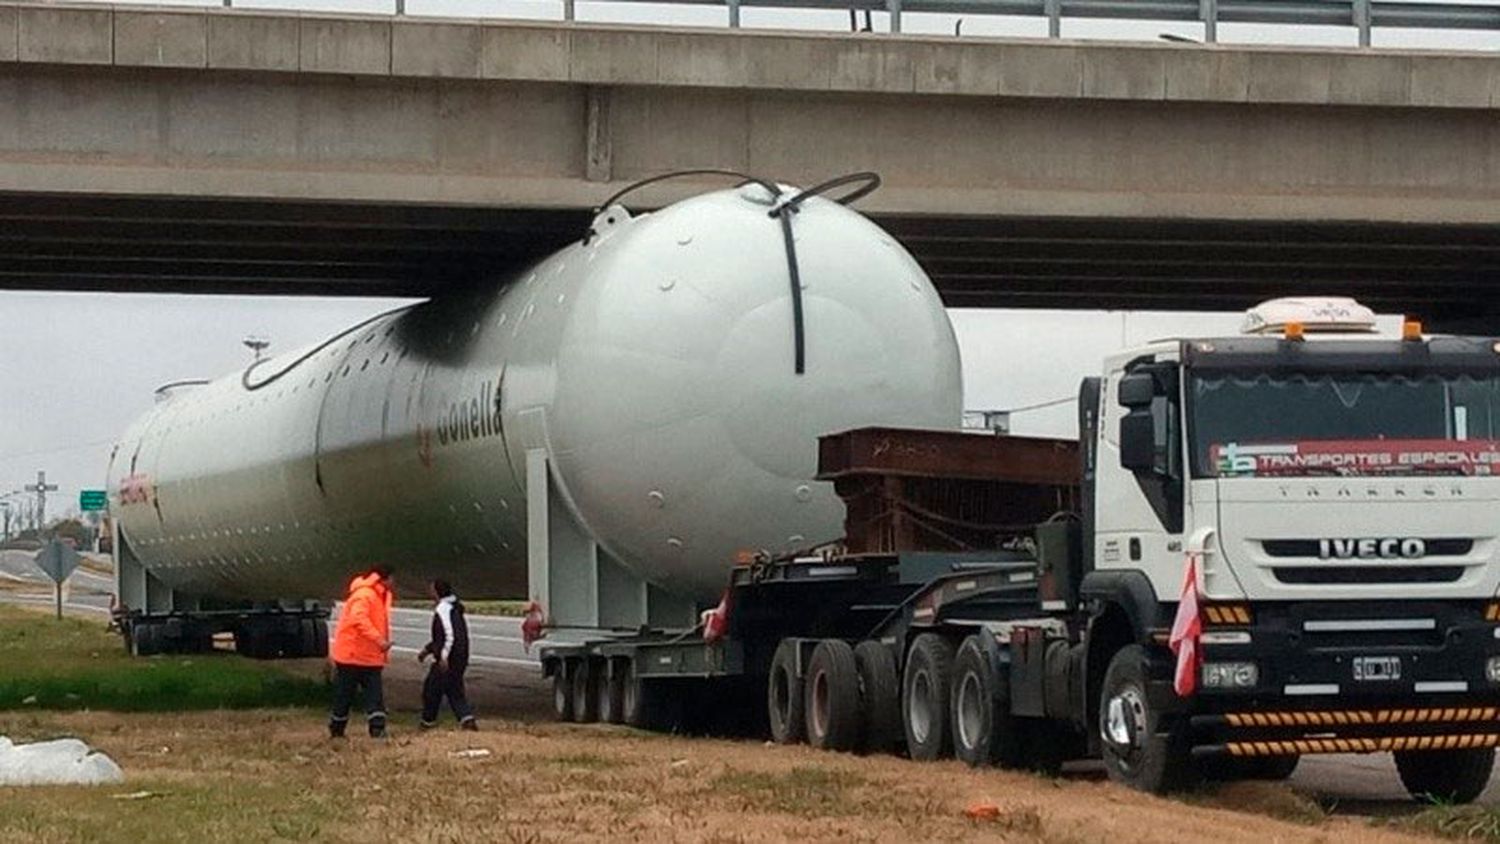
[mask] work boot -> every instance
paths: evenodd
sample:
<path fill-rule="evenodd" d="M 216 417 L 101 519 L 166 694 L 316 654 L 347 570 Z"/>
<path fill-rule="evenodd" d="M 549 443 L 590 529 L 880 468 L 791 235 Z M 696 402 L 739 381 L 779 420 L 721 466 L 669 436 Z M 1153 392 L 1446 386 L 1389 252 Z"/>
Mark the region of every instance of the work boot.
<path fill-rule="evenodd" d="M 473 716 L 469 716 L 460 722 L 460 729 L 466 731 L 478 731 L 477 722 Z"/>
<path fill-rule="evenodd" d="M 429 731 L 437 726 L 437 721 L 431 721 L 421 720 L 419 723 L 419 729 L 424 732 Z"/>
<path fill-rule="evenodd" d="M 345 738 L 346 721 L 330 721 L 328 727 L 330 739 L 340 739 Z"/>

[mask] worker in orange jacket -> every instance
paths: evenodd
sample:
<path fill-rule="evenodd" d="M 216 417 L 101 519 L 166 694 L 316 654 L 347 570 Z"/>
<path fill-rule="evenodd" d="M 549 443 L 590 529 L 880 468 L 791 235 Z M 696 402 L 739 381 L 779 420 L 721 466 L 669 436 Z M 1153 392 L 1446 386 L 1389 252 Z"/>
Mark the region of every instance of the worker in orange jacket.
<path fill-rule="evenodd" d="M 332 738 L 343 738 L 356 689 L 361 691 L 370 737 L 385 738 L 387 720 L 383 702 L 382 672 L 392 645 L 390 630 L 390 614 L 394 599 L 394 584 L 391 566 L 381 564 L 352 579 L 339 617 L 331 650 L 331 657 L 334 664 L 334 697 L 329 729 Z"/>

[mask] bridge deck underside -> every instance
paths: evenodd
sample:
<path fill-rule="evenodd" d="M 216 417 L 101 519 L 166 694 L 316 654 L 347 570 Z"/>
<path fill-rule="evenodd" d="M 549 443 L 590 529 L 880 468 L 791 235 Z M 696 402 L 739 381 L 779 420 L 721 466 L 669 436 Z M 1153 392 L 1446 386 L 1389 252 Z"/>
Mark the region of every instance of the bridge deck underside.
<path fill-rule="evenodd" d="M 1337 223 L 884 216 L 876 218 L 916 256 L 952 307 L 1143 308 L 1170 310 L 1234 310 L 1277 295 L 1342 294 L 1355 296 L 1382 311 L 1406 312 L 1441 321 L 1500 312 L 1500 227 Z M 246 294 L 430 296 L 450 287 L 506 276 L 583 234 L 589 212 L 572 210 L 0 194 L 0 289 Z"/>

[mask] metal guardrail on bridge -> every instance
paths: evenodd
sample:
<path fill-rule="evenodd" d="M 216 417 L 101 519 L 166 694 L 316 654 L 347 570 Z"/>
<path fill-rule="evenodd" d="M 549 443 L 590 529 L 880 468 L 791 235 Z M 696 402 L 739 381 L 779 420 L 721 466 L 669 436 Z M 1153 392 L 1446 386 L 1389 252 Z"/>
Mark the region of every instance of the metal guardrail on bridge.
<path fill-rule="evenodd" d="M 587 0 L 591 3 L 713 7 L 726 7 L 729 27 L 740 28 L 742 8 L 849 12 L 852 29 L 859 29 L 855 15 L 866 13 L 865 31 L 871 30 L 868 15 L 873 12 L 887 13 L 890 32 L 901 33 L 904 13 L 994 16 L 1046 19 L 1050 38 L 1060 38 L 1063 19 L 1188 23 L 1203 25 L 1203 42 L 1216 43 L 1220 23 L 1336 27 L 1354 28 L 1360 47 L 1371 47 L 1373 29 L 1500 31 L 1500 3 L 1477 0 L 1467 3 L 1390 0 Z M 576 21 L 576 5 L 584 0 L 560 0 L 563 21 Z M 406 15 L 408 0 L 391 0 L 395 16 Z M 296 6 L 297 11 L 318 12 L 317 0 Z M 1180 35 L 1162 34 L 1164 40 L 1193 41 Z M 234 0 L 221 0 L 223 7 L 234 7 Z M 258 10 L 269 10 L 264 4 L 255 5 Z M 1494 46 L 1500 48 L 1500 36 Z"/>
<path fill-rule="evenodd" d="M 1371 32 L 1375 27 L 1427 29 L 1500 30 L 1500 5 L 1405 2 L 1383 2 L 1379 0 L 843 0 L 629 0 L 614 0 L 618 2 L 663 2 L 702 5 L 727 5 L 730 27 L 740 26 L 740 8 L 750 7 L 889 12 L 891 32 L 901 32 L 901 14 L 911 12 L 994 15 L 1047 18 L 1049 37 L 1059 38 L 1063 18 L 1185 22 L 1202 22 L 1205 42 L 1217 42 L 1217 24 L 1230 23 L 1348 26 L 1357 29 L 1360 46 L 1371 46 Z M 563 0 L 565 20 L 573 20 L 575 0 Z M 397 0 L 399 14 L 405 1 Z"/>

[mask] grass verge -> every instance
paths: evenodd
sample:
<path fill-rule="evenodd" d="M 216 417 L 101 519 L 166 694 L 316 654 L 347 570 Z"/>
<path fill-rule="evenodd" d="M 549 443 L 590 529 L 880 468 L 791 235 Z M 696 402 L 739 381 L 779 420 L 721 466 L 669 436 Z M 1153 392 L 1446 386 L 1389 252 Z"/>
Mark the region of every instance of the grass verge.
<path fill-rule="evenodd" d="M 325 705 L 327 697 L 324 685 L 309 678 L 293 676 L 271 666 L 220 653 L 178 657 L 135 658 L 126 654 L 118 637 L 105 631 L 103 624 L 74 618 L 54 619 L 42 612 L 0 605 L 0 710 L 29 709 L 87 709 L 132 712 Z"/>
<path fill-rule="evenodd" d="M 1500 807 L 1479 805 L 1434 805 L 1412 815 L 1390 819 L 1386 822 L 1393 827 L 1422 834 L 1466 841 L 1489 842 L 1500 842 Z"/>

